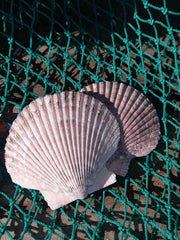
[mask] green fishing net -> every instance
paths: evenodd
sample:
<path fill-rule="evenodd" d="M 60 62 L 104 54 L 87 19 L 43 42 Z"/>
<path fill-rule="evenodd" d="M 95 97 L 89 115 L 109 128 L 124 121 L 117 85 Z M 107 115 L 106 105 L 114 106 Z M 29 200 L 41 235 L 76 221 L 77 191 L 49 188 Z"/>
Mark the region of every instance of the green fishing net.
<path fill-rule="evenodd" d="M 0 239 L 135 239 L 180 239 L 180 157 L 179 152 L 180 142 L 180 2 L 176 0 L 172 1 L 166 0 L 89 0 L 69 0 L 65 1 L 47 0 L 0 0 L 0 132 Z M 117 183 L 109 187 L 89 195 L 85 200 L 78 200 L 54 211 L 49 208 L 41 195 L 38 191 L 25 189 L 12 183 L 4 164 L 4 148 L 7 135 L 13 121 L 24 106 L 40 96 L 66 90 L 73 90 L 78 91 L 83 87 L 91 83 L 101 81 L 118 81 L 134 87 L 146 95 L 154 105 L 159 115 L 161 127 L 161 137 L 157 148 L 146 157 L 133 159 L 126 177 L 117 177 Z"/>

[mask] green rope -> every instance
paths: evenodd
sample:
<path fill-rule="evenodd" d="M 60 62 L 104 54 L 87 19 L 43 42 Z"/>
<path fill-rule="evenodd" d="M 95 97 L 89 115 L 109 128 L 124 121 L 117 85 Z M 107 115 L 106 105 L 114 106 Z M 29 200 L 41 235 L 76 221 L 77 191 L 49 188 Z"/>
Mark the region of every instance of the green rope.
<path fill-rule="evenodd" d="M 178 1 L 165 1 L 136 0 L 78 1 L 71 0 L 67 1 L 49 0 L 42 1 L 12 0 L 2 0 L 0 6 L 0 119 L 10 127 L 17 114 L 34 99 L 49 94 L 66 90 L 73 90 L 78 91 L 83 87 L 93 82 L 106 81 L 114 81 L 123 82 L 134 87 L 145 94 L 152 102 L 157 110 L 161 125 L 161 139 L 157 148 L 146 157 L 134 159 L 125 178 L 119 177 L 116 184 L 91 195 L 86 199 L 73 202 L 55 211 L 49 209 L 41 194 L 37 191 L 22 188 L 12 183 L 5 167 L 3 157 L 0 158 L 0 239 L 53 239 L 175 239 L 180 239 L 180 163 L 179 159 L 180 139 L 180 106 L 179 102 L 180 92 L 180 24 L 180 6 Z M 0 136 L 0 154 L 2 155 L 8 130 Z"/>

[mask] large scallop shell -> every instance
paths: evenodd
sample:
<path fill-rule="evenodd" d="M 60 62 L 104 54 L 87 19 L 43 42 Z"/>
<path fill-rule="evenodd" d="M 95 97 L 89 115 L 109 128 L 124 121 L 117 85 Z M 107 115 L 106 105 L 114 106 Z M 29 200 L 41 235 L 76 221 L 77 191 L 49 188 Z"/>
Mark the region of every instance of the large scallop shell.
<path fill-rule="evenodd" d="M 121 136 L 118 148 L 117 150 L 107 163 L 107 168 L 117 174 L 123 176 L 127 175 L 128 168 L 130 161 L 133 157 L 139 157 L 144 156 L 148 154 L 155 148 L 157 144 L 159 139 L 160 129 L 159 119 L 156 111 L 154 107 L 147 98 L 141 93 L 137 90 L 132 87 L 126 85 L 122 83 L 114 82 L 101 82 L 92 84 L 81 90 L 81 92 L 85 92 L 87 94 L 95 97 L 104 103 L 115 116 L 119 123 Z"/>
<path fill-rule="evenodd" d="M 107 169 L 105 164 L 117 148 L 120 137 L 120 132 L 119 125 L 115 117 L 102 102 L 91 96 L 78 92 L 63 92 L 38 98 L 25 107 L 14 122 L 10 130 L 5 149 L 6 167 L 13 181 L 23 187 L 40 190 L 51 208 L 55 209 L 77 199 L 81 199 L 85 197 L 90 193 L 98 190 L 115 182 L 116 178 L 115 174 Z"/>

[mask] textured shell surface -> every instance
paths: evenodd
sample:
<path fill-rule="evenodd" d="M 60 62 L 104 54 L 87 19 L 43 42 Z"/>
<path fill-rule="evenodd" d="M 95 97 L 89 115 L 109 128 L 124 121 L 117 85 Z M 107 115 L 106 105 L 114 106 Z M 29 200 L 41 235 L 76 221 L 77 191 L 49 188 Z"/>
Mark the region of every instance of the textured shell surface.
<path fill-rule="evenodd" d="M 124 176 L 127 174 L 128 168 L 130 162 L 133 157 L 139 157 L 144 156 L 150 153 L 156 146 L 159 140 L 160 131 L 160 127 L 159 120 L 157 113 L 154 107 L 150 102 L 147 97 L 137 90 L 132 87 L 126 85 L 122 83 L 114 82 L 100 82 L 89 85 L 81 90 L 81 92 L 85 92 L 87 94 L 95 97 L 104 103 L 108 108 L 116 117 L 116 118 L 119 123 L 121 136 L 117 151 L 114 154 L 109 160 L 107 164 L 108 169 L 114 172 L 119 175 Z"/>
<path fill-rule="evenodd" d="M 5 148 L 6 167 L 13 181 L 23 187 L 40 190 L 51 208 L 55 209 L 77 199 L 85 198 L 88 194 L 98 190 L 111 184 L 116 181 L 116 175 L 111 171 L 106 168 L 106 161 L 113 155 L 117 148 L 120 137 L 120 131 L 118 122 L 116 118 L 102 102 L 95 98 L 86 94 L 78 92 L 63 92 L 38 98 L 27 105 L 14 121 L 8 136 Z"/>

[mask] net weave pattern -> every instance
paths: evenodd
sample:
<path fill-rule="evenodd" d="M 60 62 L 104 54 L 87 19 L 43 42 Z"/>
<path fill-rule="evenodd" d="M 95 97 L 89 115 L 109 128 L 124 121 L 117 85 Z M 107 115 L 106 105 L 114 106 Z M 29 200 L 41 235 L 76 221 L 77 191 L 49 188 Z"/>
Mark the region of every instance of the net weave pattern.
<path fill-rule="evenodd" d="M 47 0 L 43 1 L 17 0 L 0 0 L 0 7 L 0 168 L 0 239 L 147 239 L 180 239 L 180 157 L 179 153 L 180 143 L 180 12 L 180 5 L 178 1 L 155 0 L 109 0 L 103 1 L 71 0 L 65 1 Z M 157 147 L 152 153 L 145 157 L 132 160 L 127 177 L 118 177 L 118 183 L 91 195 L 84 200 L 78 200 L 55 211 L 49 209 L 41 194 L 37 191 L 25 189 L 12 183 L 4 164 L 4 149 L 6 137 L 13 121 L 24 106 L 40 96 L 66 90 L 73 90 L 78 91 L 83 87 L 91 83 L 101 81 L 114 81 L 123 82 L 134 87 L 146 95 L 152 102 L 157 110 L 160 119 L 161 129 L 161 138 Z"/>

